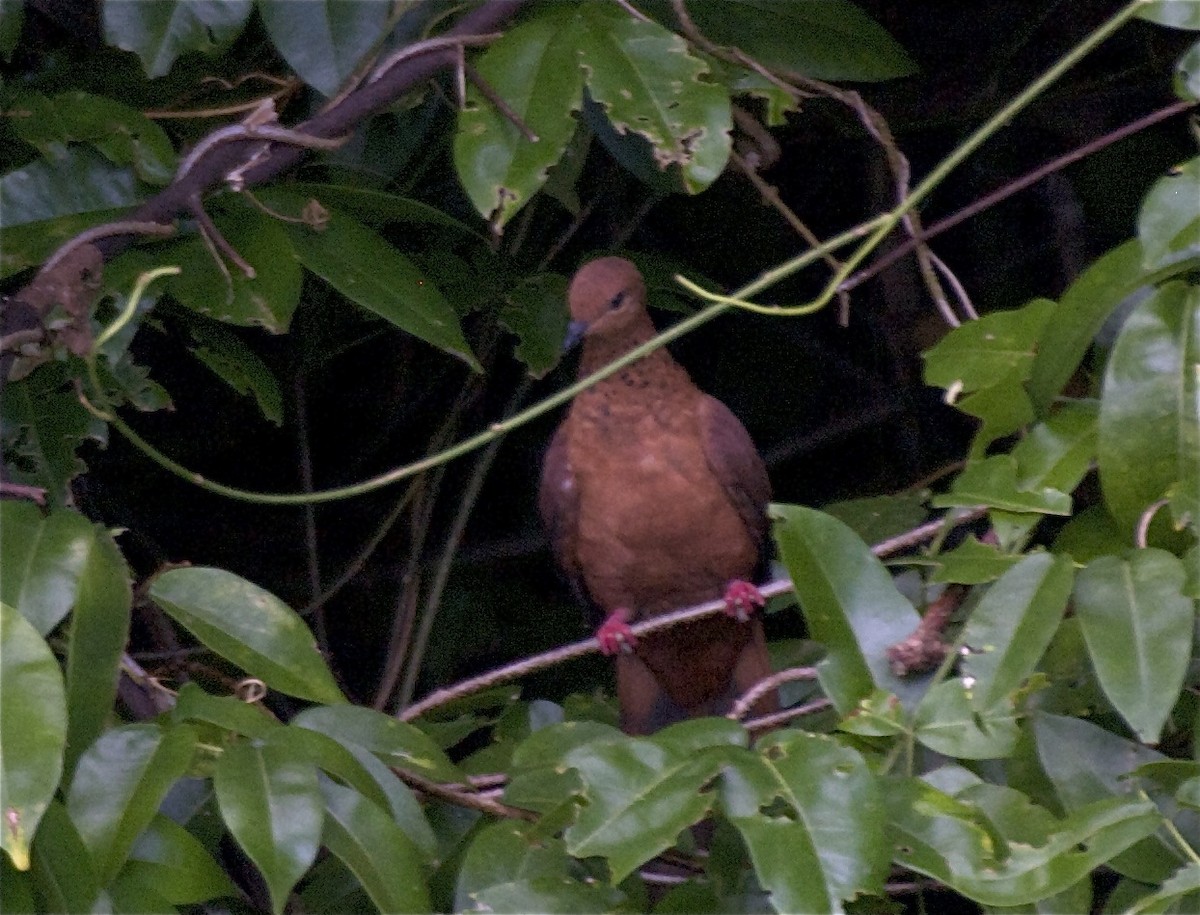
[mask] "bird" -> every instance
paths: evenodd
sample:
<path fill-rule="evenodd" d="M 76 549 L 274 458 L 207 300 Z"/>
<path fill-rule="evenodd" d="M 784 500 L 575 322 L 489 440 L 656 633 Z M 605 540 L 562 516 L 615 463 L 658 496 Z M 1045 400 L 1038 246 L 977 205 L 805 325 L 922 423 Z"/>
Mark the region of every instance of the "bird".
<path fill-rule="evenodd" d="M 665 348 L 658 348 L 576 395 L 544 456 L 538 501 L 554 554 L 572 584 L 604 621 L 595 632 L 603 653 L 615 657 L 621 729 L 641 736 L 688 718 L 725 713 L 740 694 L 772 673 L 761 616 L 753 614 L 764 598 L 751 581 L 764 567 L 770 485 L 765 465 L 743 425 L 723 403 L 700 390 Z M 641 273 L 630 260 L 609 256 L 590 261 L 579 269 L 569 285 L 570 337 L 582 337 L 579 377 L 584 378 L 657 334 L 646 307 L 647 289 Z M 630 624 L 670 610 L 724 597 L 727 611 L 635 639 Z M 751 712 L 762 715 L 779 707 L 774 691 L 756 702 Z"/>

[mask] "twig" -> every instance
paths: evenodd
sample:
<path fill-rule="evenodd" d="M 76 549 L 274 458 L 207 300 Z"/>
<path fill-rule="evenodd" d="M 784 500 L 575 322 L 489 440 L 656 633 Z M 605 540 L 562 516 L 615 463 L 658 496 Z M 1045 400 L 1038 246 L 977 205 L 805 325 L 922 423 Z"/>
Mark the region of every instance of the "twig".
<path fill-rule="evenodd" d="M 867 267 L 850 277 L 840 286 L 849 291 L 882 272 L 896 262 L 911 253 L 920 241 L 927 240 L 943 233 L 993 206 L 1055 172 L 1133 134 L 1196 107 L 1197 101 L 1185 100 L 1166 106 L 1112 131 L 1042 165 L 927 228 L 916 238 L 911 238 L 875 260 Z"/>
<path fill-rule="evenodd" d="M 791 668 L 778 672 L 760 680 L 735 701 L 726 716 L 732 720 L 739 720 L 750 711 L 757 701 L 784 683 L 816 679 L 817 675 L 816 669 L 811 667 Z"/>
<path fill-rule="evenodd" d="M 53 270 L 67 256 L 75 249 L 103 238 L 121 235 L 153 235 L 163 237 L 173 234 L 176 230 L 175 225 L 143 221 L 118 221 L 91 228 L 82 232 L 68 240 L 49 257 L 39 270 L 39 275 Z"/>
<path fill-rule="evenodd" d="M 638 10 L 627 0 L 614 0 L 619 6 L 626 10 L 632 18 L 642 22 L 651 22 L 652 20 Z"/>
<path fill-rule="evenodd" d="M 531 822 L 537 822 L 539 815 L 531 811 L 505 804 L 475 792 L 444 785 L 406 769 L 393 768 L 394 772 L 411 787 L 429 796 L 444 800 L 456 805 L 507 819 L 518 819 Z"/>
<path fill-rule="evenodd" d="M 436 51 L 451 48 L 461 51 L 464 47 L 475 47 L 488 45 L 503 36 L 501 32 L 476 35 L 443 35 L 416 42 L 398 50 L 384 59 L 372 73 L 367 81 L 368 84 L 376 82 L 403 61 Z"/>
<path fill-rule="evenodd" d="M 892 672 L 897 677 L 905 677 L 926 672 L 935 668 L 944 661 L 950 646 L 942 642 L 942 635 L 953 613 L 961 604 L 967 589 L 958 585 L 948 585 L 940 596 L 929 605 L 913 633 L 900 642 L 888 647 L 886 651 Z"/>
<path fill-rule="evenodd" d="M 225 238 L 205 210 L 199 194 L 193 196 L 190 202 L 191 211 L 196 221 L 202 237 L 210 243 L 210 253 L 215 249 L 226 256 L 250 281 L 256 277 L 256 271 Z M 232 280 L 226 270 L 226 276 L 230 281 L 229 291 L 232 297 Z M 218 265 L 223 268 L 220 257 L 217 257 Z"/>
<path fill-rule="evenodd" d="M 1146 549 L 1149 527 L 1154 517 L 1160 509 L 1169 504 L 1169 499 L 1161 499 L 1152 504 L 1141 514 L 1136 528 L 1135 537 L 1136 546 L 1140 549 Z"/>
<path fill-rule="evenodd" d="M 515 111 L 478 72 L 471 64 L 463 62 L 463 69 L 466 76 L 479 92 L 508 120 L 512 123 L 525 139 L 532 143 L 539 142 L 539 138 Z"/>
<path fill-rule="evenodd" d="M 402 710 L 398 716 L 401 720 L 410 721 L 432 709 L 503 682 L 515 679 L 544 668 L 554 666 L 600 650 L 598 639 L 591 637 L 524 659 L 431 693 L 418 702 Z M 935 536 L 945 528 L 958 526 L 979 517 L 975 512 L 986 513 L 986 509 L 982 508 L 959 514 L 953 514 L 926 524 L 872 547 L 872 554 L 881 558 L 909 549 Z M 720 599 L 665 613 L 640 622 L 631 627 L 634 636 L 640 638 L 651 633 L 725 611 L 725 601 Z M 790 580 L 782 579 L 765 584 L 759 589 L 764 599 L 791 592 L 795 589 Z"/>
<path fill-rule="evenodd" d="M 821 698 L 805 704 L 745 721 L 743 725 L 750 733 L 772 730 L 799 718 L 822 711 L 833 706 L 828 698 Z"/>
<path fill-rule="evenodd" d="M 0 338 L 0 351 L 11 350 L 19 351 L 23 345 L 30 343 L 36 343 L 42 340 L 46 333 L 40 328 L 32 328 L 13 332 Z"/>

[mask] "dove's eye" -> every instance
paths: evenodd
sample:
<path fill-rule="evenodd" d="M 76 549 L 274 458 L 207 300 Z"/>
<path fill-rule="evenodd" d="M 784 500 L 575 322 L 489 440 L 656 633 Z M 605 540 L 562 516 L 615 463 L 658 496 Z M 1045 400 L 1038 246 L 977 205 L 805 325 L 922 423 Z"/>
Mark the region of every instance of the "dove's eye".
<path fill-rule="evenodd" d="M 615 310 L 621 306 L 627 296 L 625 291 L 618 292 L 610 301 L 609 304 L 610 309 Z"/>

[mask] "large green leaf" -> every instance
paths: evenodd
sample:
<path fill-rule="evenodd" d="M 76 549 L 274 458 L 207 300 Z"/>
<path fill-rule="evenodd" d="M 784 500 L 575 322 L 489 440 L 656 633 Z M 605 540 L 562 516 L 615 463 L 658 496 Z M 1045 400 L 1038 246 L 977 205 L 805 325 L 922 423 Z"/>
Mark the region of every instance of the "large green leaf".
<path fill-rule="evenodd" d="M 62 144 L 82 142 L 91 144 L 117 166 L 132 165 L 140 179 L 155 184 L 168 184 L 176 169 L 176 157 L 173 145 L 163 129 L 136 109 L 110 98 L 82 92 L 68 92 L 49 98 L 39 92 L 21 95 L 13 105 L 25 115 L 13 119 L 14 128 L 22 139 L 39 149 L 43 154 L 51 157 Z"/>
<path fill-rule="evenodd" d="M 1196 205 L 1200 197 L 1200 156 L 1185 163 L 1158 180 L 1145 195 L 1138 219 L 1138 236 L 1141 242 L 1144 267 L 1148 270 L 1160 267 L 1187 255 L 1200 255 L 1200 206 Z"/>
<path fill-rule="evenodd" d="M 221 896 L 237 896 L 238 889 L 197 838 L 168 817 L 157 813 L 134 843 L 121 875 L 155 887 L 171 905 L 185 905 L 198 903 Z"/>
<path fill-rule="evenodd" d="M 970 679 L 971 707 L 982 712 L 1009 699 L 1036 668 L 1061 620 L 1071 593 L 1073 567 L 1070 557 L 1036 553 L 1030 555 L 1003 575 L 988 591 L 972 612 L 966 624 L 963 639 L 970 652 L 962 659 L 962 673 Z"/>
<path fill-rule="evenodd" d="M 188 726 L 175 726 L 163 729 L 151 724 L 133 724 L 109 730 L 88 748 L 79 759 L 67 798 L 68 811 L 93 858 L 102 884 L 112 879 L 123 865 L 135 840 L 154 816 L 168 789 L 188 769 L 198 738 Z"/>
<path fill-rule="evenodd" d="M 5 449 L 15 458 L 6 467 L 12 481 L 43 488 L 49 505 L 60 507 L 69 504 L 69 483 L 86 468 L 75 452 L 86 438 L 94 438 L 103 442 L 106 438 L 106 426 L 83 407 L 74 388 L 76 380 L 65 362 L 50 362 L 39 366 L 25 378 L 7 383 L 0 405 Z"/>
<path fill-rule="evenodd" d="M 0 502 L 0 564 L 5 572 L 0 578 L 0 601 L 18 610 L 41 635 L 46 636 L 66 617 L 77 599 L 80 579 L 96 541 L 96 528 L 83 516 L 71 510 L 54 511 L 45 516 L 33 503 L 14 501 Z"/>
<path fill-rule="evenodd" d="M 482 79 L 499 95 L 537 138 L 531 141 L 473 85 L 468 90 L 466 104 L 460 115 L 454 143 L 454 161 L 459 178 L 477 210 L 499 231 L 547 181 L 548 170 L 560 159 L 578 125 L 572 115 L 582 104 L 583 75 L 574 43 L 574 16 L 553 11 L 510 30 L 475 62 Z"/>
<path fill-rule="evenodd" d="M 1188 668 L 1196 619 L 1196 603 L 1182 594 L 1186 574 L 1181 560 L 1166 551 L 1151 548 L 1134 551 L 1125 559 L 1109 556 L 1096 559 L 1078 574 L 1073 596 L 1094 670 L 1106 695 L 1141 740 L 1151 744 L 1158 743 L 1164 724 L 1178 698 Z"/>
<path fill-rule="evenodd" d="M 487 826 L 473 838 L 463 857 L 455 886 L 455 911 L 492 910 L 487 901 L 501 894 L 500 887 L 530 885 L 541 886 L 571 883 L 573 862 L 560 838 L 544 835 L 537 825 L 515 821 L 502 821 Z"/>
<path fill-rule="evenodd" d="M 927 383 L 968 393 L 999 384 L 1013 377 L 1025 378 L 1033 364 L 1040 332 L 1055 311 L 1055 303 L 1046 299 L 1036 299 L 1021 308 L 993 313 L 955 328 L 923 355 L 925 362 L 925 378 Z"/>
<path fill-rule="evenodd" d="M 619 133 L 636 133 L 651 143 L 658 166 L 664 169 L 675 163 L 680 166 L 687 191 L 696 194 L 709 186 L 722 173 L 731 149 L 731 108 L 727 89 L 709 80 L 711 70 L 703 60 L 691 54 L 687 41 L 652 22 L 636 20 L 609 4 L 583 4 L 579 9 L 576 43 L 591 97 L 605 109 L 607 116 Z"/>
<path fill-rule="evenodd" d="M 982 504 L 1005 512 L 1070 515 L 1072 502 L 1070 495 L 1038 481 L 1027 482 L 1019 479 L 1016 459 L 1010 454 L 998 454 L 970 462 L 956 478 L 949 492 L 932 499 L 934 507 L 970 507 Z"/>
<path fill-rule="evenodd" d="M 63 681 L 56 659 L 34 627 L 6 602 L 0 601 L 0 807 L 5 821 L 0 831 L 0 845 L 19 870 L 28 870 L 30 843 L 57 788 L 62 770 L 67 728 L 67 713 Z"/>
<path fill-rule="evenodd" d="M 892 779 L 884 790 L 896 863 L 928 875 L 982 904 L 1012 906 L 1033 902 L 1066 889 L 1140 839 L 1152 833 L 1160 821 L 1154 804 L 1111 799 L 1089 804 L 1060 821 L 1043 834 L 1025 835 L 1008 842 L 980 806 L 948 795 L 916 779 Z M 1010 792 L 1017 802 L 1029 803 L 1018 791 Z M 1023 824 L 1029 827 L 1032 818 L 1024 817 Z"/>
<path fill-rule="evenodd" d="M 535 378 L 541 378 L 560 362 L 567 333 L 568 313 L 566 306 L 567 280 L 559 274 L 544 274 L 528 278 L 506 293 L 506 304 L 500 312 L 500 321 L 520 339 L 514 355 L 524 363 Z"/>
<path fill-rule="evenodd" d="M 113 209 L 129 207 L 141 201 L 144 193 L 136 181 L 132 170 L 114 165 L 99 153 L 87 147 L 60 148 L 51 156 L 39 159 L 0 177 L 0 209 L 3 213 L 6 235 L 10 228 L 72 215 L 103 211 L 107 217 Z"/>
<path fill-rule="evenodd" d="M 1112 312 L 1147 281 L 1142 265 L 1142 253 L 1139 241 L 1131 240 L 1106 253 L 1085 270 L 1064 293 L 1043 331 L 1029 375 L 1027 386 L 1032 401 L 1039 415 L 1045 415 L 1076 370 L 1094 339 Z"/>
<path fill-rule="evenodd" d="M 1073 491 L 1090 468 L 1095 452 L 1098 409 L 1095 402 L 1076 402 L 1065 403 L 1043 421 L 1032 426 L 1011 452 L 1017 463 L 1017 484 L 1026 490 L 1046 486 L 1068 494 Z"/>
<path fill-rule="evenodd" d="M 443 781 L 462 781 L 464 777 L 462 773 L 433 741 L 416 727 L 371 709 L 358 706 L 341 705 L 334 707 L 314 707 L 301 712 L 292 719 L 291 726 L 320 732 L 344 744 L 361 747 L 377 755 L 389 765 L 413 770 L 432 778 Z"/>
<path fill-rule="evenodd" d="M 1143 18 L 1164 25 L 1181 29 L 1200 30 L 1200 4 L 1193 0 L 1154 0 L 1141 6 L 1138 15 Z"/>
<path fill-rule="evenodd" d="M 266 881 L 275 915 L 282 913 L 292 889 L 312 864 L 320 847 L 323 824 L 323 808 L 316 768 L 310 761 L 293 753 L 287 745 L 276 741 L 273 733 L 262 741 L 236 743 L 224 749 L 213 775 L 213 784 L 221 815 L 229 831 L 256 866 Z"/>
<path fill-rule="evenodd" d="M 686 7 L 704 36 L 721 45 L 736 46 L 760 63 L 824 80 L 870 82 L 906 76 L 916 72 L 917 66 L 900 45 L 879 25 L 849 0 L 828 0 L 782 3 L 771 0 L 691 0 Z M 662 3 L 653 3 L 649 9 L 667 14 L 664 21 L 675 22 Z"/>
<path fill-rule="evenodd" d="M 274 333 L 286 332 L 299 302 L 302 274 L 289 234 L 278 221 L 245 204 L 230 206 L 213 214 L 214 224 L 229 243 L 254 270 L 254 277 L 249 277 L 237 266 L 225 260 L 218 266 L 209 246 L 197 235 L 167 247 L 160 255 L 161 262 L 179 265 L 183 272 L 168 279 L 167 288 L 180 303 L 202 315 L 230 324 L 262 327 Z"/>
<path fill-rule="evenodd" d="M 291 695 L 317 702 L 339 703 L 345 701 L 316 645 L 310 630 L 298 615 L 269 592 L 230 572 L 214 568 L 195 567 L 172 569 L 155 579 L 148 595 L 172 617 L 203 643 L 270 687 Z"/>
<path fill-rule="evenodd" d="M 962 679 L 952 678 L 936 684 L 925 695 L 913 716 L 914 734 L 921 743 L 938 753 L 961 759 L 987 759 L 1006 758 L 1014 752 L 1019 736 L 1016 713 L 1011 700 L 1003 699 L 980 709 L 974 704 L 972 695 Z"/>
<path fill-rule="evenodd" d="M 920 621 L 915 609 L 898 591 L 884 567 L 861 540 L 843 522 L 815 510 L 793 505 L 772 505 L 771 514 L 776 521 L 774 531 L 782 559 L 789 572 L 812 638 L 825 646 L 827 654 L 818 666 L 821 685 L 841 715 L 849 715 L 877 686 L 895 694 L 910 705 L 925 687 L 925 678 L 898 679 L 891 671 L 885 649 L 909 637 Z"/>
<path fill-rule="evenodd" d="M 1185 912 L 1193 909 L 1179 907 L 1180 901 L 1190 895 L 1200 892 L 1200 863 L 1191 862 L 1181 868 L 1161 885 L 1158 890 L 1145 896 L 1127 910 L 1128 915 L 1165 915 L 1169 913 Z M 1196 901 L 1195 895 L 1189 902 L 1194 905 Z"/>
<path fill-rule="evenodd" d="M 411 790 L 387 764 L 369 750 L 354 743 L 343 743 L 320 732 L 301 727 L 291 727 L 279 738 L 301 748 L 320 769 L 374 802 L 406 833 L 420 851 L 424 862 L 437 864 L 438 841 L 428 820 L 422 803 Z"/>
<path fill-rule="evenodd" d="M 419 851 L 414 843 L 381 809 L 354 790 L 322 778 L 320 785 L 326 810 L 323 842 L 330 852 L 342 860 L 358 879 L 381 912 L 431 912 L 431 903 Z"/>
<path fill-rule="evenodd" d="M 0 280 L 27 268 L 40 265 L 65 242 L 91 227 L 120 219 L 126 208 L 122 207 L 94 210 L 81 213 L 63 215 L 49 219 L 25 223 L 16 226 L 4 225 L 3 243 L 0 253 Z"/>
<path fill-rule="evenodd" d="M 214 725 L 230 733 L 264 739 L 281 725 L 261 706 L 243 701 L 232 696 L 217 696 L 209 694 L 194 682 L 182 685 L 170 713 L 171 719 L 176 722 L 196 721 Z"/>
<path fill-rule="evenodd" d="M 1190 493 L 1200 487 L 1200 382 L 1195 377 L 1195 366 L 1200 360 L 1200 287 L 1172 282 L 1138 305 L 1128 317 L 1113 348 L 1105 375 L 1099 421 L 1098 466 L 1106 503 L 1115 518 L 1130 531 L 1151 504 L 1181 486 Z M 1179 519 L 1192 513 L 1190 502 L 1176 512 Z"/>
<path fill-rule="evenodd" d="M 586 802 L 575 821 L 564 833 L 568 851 L 578 857 L 602 856 L 607 859 L 615 883 L 622 880 L 643 863 L 673 844 L 681 830 L 699 821 L 711 808 L 715 797 L 700 790 L 722 767 L 725 758 L 719 750 L 689 753 L 642 739 L 630 739 L 620 742 L 586 745 L 568 753 L 563 764 L 579 771 Z"/>
<path fill-rule="evenodd" d="M 862 894 L 881 893 L 891 851 L 884 837 L 884 807 L 878 780 L 860 754 L 827 736 L 783 731 L 765 738 L 757 747 L 761 755 L 755 762 L 770 774 L 759 793 L 738 798 L 736 808 L 726 810 L 747 844 L 759 882 L 770 892 L 772 904 L 778 912 L 841 911 L 841 903 Z M 740 768 L 735 760 L 728 777 L 735 777 Z M 760 812 L 769 808 L 778 811 L 770 815 Z"/>
<path fill-rule="evenodd" d="M 51 802 L 34 838 L 30 871 L 33 891 L 40 907 L 24 910 L 30 912 L 92 912 L 97 901 L 100 886 L 92 856 L 61 801 L 56 799 Z M 4 910 L 9 911 L 9 888 L 6 882 L 3 888 Z M 23 911 L 14 905 L 13 911 Z"/>
<path fill-rule="evenodd" d="M 327 96 L 333 96 L 358 66 L 364 55 L 384 38 L 388 19 L 390 5 L 372 0 L 325 0 L 297 3 L 292 0 L 258 0 L 258 9 L 274 46 L 297 74 L 307 83 Z"/>
<path fill-rule="evenodd" d="M 212 52 L 230 44 L 241 32 L 253 8 L 252 0 L 105 0 L 103 5 L 105 38 L 109 44 L 137 54 L 150 78 L 167 74 L 177 57 L 187 51 Z"/>
<path fill-rule="evenodd" d="M 432 285 L 414 264 L 377 234 L 343 213 L 331 212 L 324 227 L 318 230 L 303 225 L 287 224 L 296 255 L 302 264 L 348 298 L 403 330 L 462 359 L 473 368 L 480 368 L 464 338 L 456 315 L 440 291 Z M 304 201 L 286 192 L 262 194 L 277 210 L 300 211 Z"/>
<path fill-rule="evenodd" d="M 1090 722 L 1075 718 L 1038 713 L 1032 722 L 1038 759 L 1062 807 L 1069 812 L 1077 811 L 1100 799 L 1132 799 L 1136 794 L 1138 784 L 1127 776 L 1140 765 L 1164 761 L 1167 757 L 1149 748 L 1111 733 Z M 1146 883 L 1161 883 L 1182 860 L 1180 851 L 1163 830 L 1137 843 L 1110 863 L 1118 872 Z"/>
<path fill-rule="evenodd" d="M 108 532 L 93 526 L 84 562 L 80 568 L 67 648 L 66 683 L 69 714 L 68 737 L 65 771 L 68 780 L 79 756 L 102 731 L 113 712 L 121 661 L 129 631 L 132 597 L 130 574 L 120 550 Z"/>

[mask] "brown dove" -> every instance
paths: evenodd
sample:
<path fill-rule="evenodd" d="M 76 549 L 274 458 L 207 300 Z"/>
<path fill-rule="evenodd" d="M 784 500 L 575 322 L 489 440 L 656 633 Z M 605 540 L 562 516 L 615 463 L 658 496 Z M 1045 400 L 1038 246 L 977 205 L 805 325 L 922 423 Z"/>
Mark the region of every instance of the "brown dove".
<path fill-rule="evenodd" d="M 762 622 L 750 614 L 764 599 L 750 581 L 761 564 L 767 530 L 766 507 L 771 490 L 764 464 L 743 426 L 722 403 L 701 391 L 666 350 L 660 348 L 579 394 L 553 438 L 544 461 L 539 504 L 557 558 L 577 589 L 605 616 L 596 634 L 605 654 L 617 654 L 617 688 L 623 730 L 644 735 L 683 718 L 725 713 L 734 698 L 771 673 Z M 568 289 L 572 335 L 582 334 L 581 378 L 593 372 L 657 334 L 646 308 L 646 286 L 637 268 L 626 259 L 605 256 L 580 268 Z M 635 639 L 629 625 L 639 619 L 724 596 L 728 612 Z M 777 697 L 771 693 L 754 707 L 757 715 L 777 708 Z"/>

